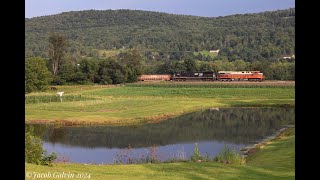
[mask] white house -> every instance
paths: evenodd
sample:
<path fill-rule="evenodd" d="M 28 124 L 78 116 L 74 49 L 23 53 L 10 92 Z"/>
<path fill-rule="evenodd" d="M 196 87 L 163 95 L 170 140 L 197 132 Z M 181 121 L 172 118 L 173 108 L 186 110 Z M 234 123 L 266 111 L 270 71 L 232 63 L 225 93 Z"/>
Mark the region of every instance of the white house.
<path fill-rule="evenodd" d="M 216 50 L 210 50 L 211 53 L 219 53 L 220 49 Z"/>
<path fill-rule="evenodd" d="M 286 56 L 282 58 L 284 59 L 288 59 L 295 58 L 295 55 L 291 55 L 293 56 Z"/>

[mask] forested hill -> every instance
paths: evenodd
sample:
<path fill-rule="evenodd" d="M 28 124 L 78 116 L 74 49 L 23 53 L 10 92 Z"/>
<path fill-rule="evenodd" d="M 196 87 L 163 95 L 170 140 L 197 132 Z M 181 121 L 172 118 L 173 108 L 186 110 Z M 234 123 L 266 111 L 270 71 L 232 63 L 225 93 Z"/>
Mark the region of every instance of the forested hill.
<path fill-rule="evenodd" d="M 242 59 L 247 61 L 267 59 L 273 59 L 294 54 L 295 46 L 295 8 L 291 9 L 259 13 L 255 14 L 234 15 L 214 18 L 169 14 L 156 12 L 132 10 L 99 10 L 77 11 L 63 13 L 55 15 L 37 17 L 25 20 L 26 52 L 26 56 L 40 56 L 47 57 L 47 53 L 48 37 L 51 32 L 57 32 L 64 35 L 69 43 L 69 52 L 83 56 L 94 56 L 98 50 L 125 49 L 135 47 L 139 47 L 150 52 L 157 52 L 161 54 L 169 54 L 166 57 L 175 55 L 182 52 L 195 52 L 214 49 L 221 49 L 219 56 L 226 56 L 229 60 Z"/>

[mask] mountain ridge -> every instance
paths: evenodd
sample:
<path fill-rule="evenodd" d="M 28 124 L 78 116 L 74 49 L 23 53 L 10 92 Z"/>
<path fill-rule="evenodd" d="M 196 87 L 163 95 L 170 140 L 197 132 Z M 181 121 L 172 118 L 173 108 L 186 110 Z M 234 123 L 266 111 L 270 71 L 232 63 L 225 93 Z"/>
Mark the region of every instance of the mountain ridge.
<path fill-rule="evenodd" d="M 71 11 L 53 15 L 28 18 L 25 19 L 26 50 L 26 56 L 38 56 L 47 57 L 46 53 L 47 41 L 49 34 L 53 32 L 63 34 L 70 43 L 69 51 L 76 54 L 84 54 L 87 56 L 92 56 L 96 50 L 130 48 L 140 46 L 147 50 L 165 53 L 169 51 L 176 52 L 190 51 L 197 52 L 202 50 L 221 49 L 221 55 L 233 60 L 238 59 L 243 59 L 247 61 L 251 61 L 259 59 L 265 59 L 278 58 L 285 54 L 294 54 L 295 24 L 295 9 L 291 8 L 286 10 L 268 11 L 260 13 L 242 14 L 214 17 L 205 17 L 189 15 L 181 15 L 159 12 L 136 10 L 97 10 Z"/>

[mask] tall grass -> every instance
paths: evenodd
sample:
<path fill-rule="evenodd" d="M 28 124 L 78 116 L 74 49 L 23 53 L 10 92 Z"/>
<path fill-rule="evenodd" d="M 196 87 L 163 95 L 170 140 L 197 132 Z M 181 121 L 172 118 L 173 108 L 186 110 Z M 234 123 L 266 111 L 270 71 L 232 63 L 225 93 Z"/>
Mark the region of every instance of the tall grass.
<path fill-rule="evenodd" d="M 31 104 L 42 103 L 59 102 L 61 101 L 59 96 L 55 95 L 40 95 L 38 96 L 25 96 L 25 104 Z M 79 95 L 66 95 L 62 97 L 62 101 L 64 102 L 77 101 L 82 101 L 91 100 L 95 99 L 95 98 Z"/>
<path fill-rule="evenodd" d="M 245 159 L 235 150 L 225 145 L 222 151 L 214 158 L 210 158 L 208 153 L 201 155 L 198 144 L 195 142 L 194 150 L 192 154 L 189 158 L 186 158 L 185 152 L 178 152 L 175 156 L 170 159 L 163 161 L 162 162 L 158 151 L 159 147 L 155 145 L 148 148 L 148 154 L 134 154 L 133 150 L 130 145 L 128 148 L 122 149 L 114 155 L 114 164 L 135 164 L 154 163 L 158 163 L 181 162 L 217 162 L 227 164 L 245 164 Z"/>
<path fill-rule="evenodd" d="M 214 161 L 217 162 L 228 164 L 243 164 L 245 163 L 245 159 L 235 150 L 225 145 L 222 151 L 214 158 Z"/>
<path fill-rule="evenodd" d="M 164 163 L 177 162 L 186 162 L 188 161 L 186 153 L 184 150 L 183 146 L 182 149 L 177 151 L 177 152 L 174 153 L 172 158 L 168 160 L 164 161 Z"/>
<path fill-rule="evenodd" d="M 201 152 L 200 154 L 199 148 L 197 143 L 195 143 L 194 151 L 191 157 L 191 160 L 194 161 L 198 161 L 202 159 Z"/>
<path fill-rule="evenodd" d="M 159 163 L 161 162 L 160 157 L 158 151 L 159 147 L 156 145 L 154 145 L 148 148 L 148 152 L 146 155 L 142 153 L 140 154 L 134 154 L 131 146 L 129 144 L 129 147 L 121 150 L 113 156 L 114 164 L 135 164 L 154 163 Z"/>

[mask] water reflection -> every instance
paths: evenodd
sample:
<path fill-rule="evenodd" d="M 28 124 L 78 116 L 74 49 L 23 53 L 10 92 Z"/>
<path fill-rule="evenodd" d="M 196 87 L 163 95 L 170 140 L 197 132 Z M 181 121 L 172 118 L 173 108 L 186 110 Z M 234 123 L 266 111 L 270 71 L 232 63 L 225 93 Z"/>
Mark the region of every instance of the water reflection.
<path fill-rule="evenodd" d="M 223 148 L 224 144 L 232 145 L 236 148 L 249 144 L 261 139 L 266 136 L 270 135 L 283 126 L 283 125 L 294 124 L 295 119 L 294 114 L 294 109 L 268 108 L 225 108 L 223 109 L 215 109 L 186 114 L 177 118 L 170 119 L 156 124 L 149 124 L 138 126 L 98 126 L 76 127 L 56 127 L 48 125 L 27 125 L 28 128 L 33 127 L 33 133 L 43 139 L 45 147 L 50 151 L 56 151 L 59 153 L 69 154 L 71 162 L 94 162 L 99 163 L 103 158 L 103 162 L 113 163 L 112 156 L 121 149 L 126 148 L 130 145 L 135 152 L 145 152 L 146 148 L 155 145 L 160 146 L 159 151 L 163 151 L 164 154 L 173 154 L 184 148 L 186 156 L 190 156 L 193 150 L 194 143 L 198 141 L 200 151 L 211 153 L 211 155 L 217 154 L 219 149 Z"/>

